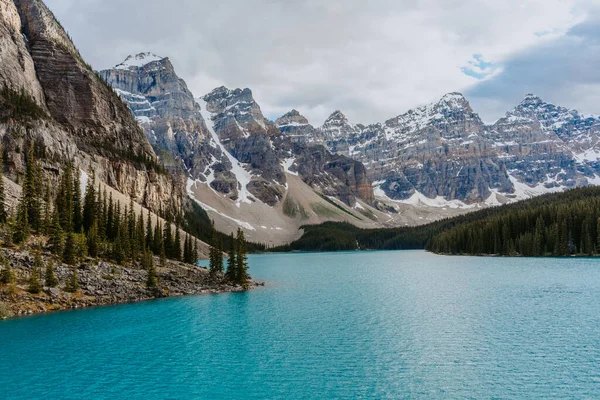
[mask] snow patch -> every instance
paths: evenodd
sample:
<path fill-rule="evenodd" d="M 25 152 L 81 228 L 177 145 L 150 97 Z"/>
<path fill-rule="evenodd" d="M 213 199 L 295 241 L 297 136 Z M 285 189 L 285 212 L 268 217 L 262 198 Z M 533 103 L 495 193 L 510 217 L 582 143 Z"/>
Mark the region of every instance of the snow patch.
<path fill-rule="evenodd" d="M 246 186 L 251 182 L 252 175 L 244 167 L 225 147 L 220 140 L 220 139 L 214 129 L 214 123 L 212 119 L 212 114 L 207 109 L 207 103 L 202 99 L 197 99 L 201 107 L 201 113 L 206 123 L 206 125 L 211 135 L 212 139 L 231 163 L 232 167 L 231 171 L 234 175 L 239 184 L 239 195 L 236 204 L 239 208 L 241 202 L 252 204 L 249 193 Z"/>
<path fill-rule="evenodd" d="M 186 187 L 188 195 L 191 198 L 199 205 L 205 209 L 205 210 L 213 212 L 223 217 L 232 221 L 241 227 L 253 231 L 257 231 L 252 225 L 247 222 L 239 220 L 229 216 L 206 204 L 202 202 L 196 198 L 192 188 L 197 182 L 202 183 L 203 182 L 193 180 L 190 178 L 188 178 Z"/>

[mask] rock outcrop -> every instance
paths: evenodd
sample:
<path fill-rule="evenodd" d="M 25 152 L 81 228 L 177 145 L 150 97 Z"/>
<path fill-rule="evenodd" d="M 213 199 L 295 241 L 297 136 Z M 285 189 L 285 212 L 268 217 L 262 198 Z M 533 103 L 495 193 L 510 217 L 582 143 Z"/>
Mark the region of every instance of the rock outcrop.
<path fill-rule="evenodd" d="M 57 180 L 68 160 L 84 171 L 93 171 L 98 179 L 154 210 L 170 206 L 181 207 L 184 201 L 185 187 L 180 179 L 174 179 L 160 171 L 158 160 L 143 132 L 127 107 L 118 96 L 91 68 L 82 58 L 65 31 L 45 4 L 39 0 L 0 0 L 0 53 L 2 61 L 0 65 L 0 87 L 6 87 L 31 103 L 28 107 L 42 110 L 34 115 L 4 116 L 0 119 L 0 134 L 3 144 L 8 177 L 17 180 L 24 167 L 24 149 L 33 142 L 42 153 L 38 155 L 43 161 L 48 178 Z M 11 98 L 0 95 L 0 109 L 11 106 Z"/>

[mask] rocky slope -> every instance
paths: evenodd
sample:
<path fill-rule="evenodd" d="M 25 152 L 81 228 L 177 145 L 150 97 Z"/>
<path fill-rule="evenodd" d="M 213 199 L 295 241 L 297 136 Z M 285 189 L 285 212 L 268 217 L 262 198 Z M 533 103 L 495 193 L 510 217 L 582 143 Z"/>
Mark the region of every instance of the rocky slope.
<path fill-rule="evenodd" d="M 29 277 L 33 268 L 33 256 L 28 250 L 10 249 L 1 249 L 2 256 L 6 263 L 10 264 L 16 279 L 15 284 L 0 284 L 0 319 L 12 316 L 22 316 L 64 310 L 142 301 L 163 297 L 242 291 L 242 287 L 212 282 L 208 270 L 168 260 L 165 267 L 157 267 L 158 290 L 146 288 L 147 271 L 133 266 L 126 267 L 91 259 L 76 266 L 80 289 L 77 293 L 70 293 L 63 290 L 74 268 L 54 261 L 55 276 L 60 283 L 55 287 L 44 287 L 42 293 L 34 294 L 27 292 Z M 48 263 L 52 258 L 52 254 L 42 254 L 43 263 Z M 253 288 L 263 284 L 252 282 Z M 154 261 L 158 265 L 159 259 Z"/>

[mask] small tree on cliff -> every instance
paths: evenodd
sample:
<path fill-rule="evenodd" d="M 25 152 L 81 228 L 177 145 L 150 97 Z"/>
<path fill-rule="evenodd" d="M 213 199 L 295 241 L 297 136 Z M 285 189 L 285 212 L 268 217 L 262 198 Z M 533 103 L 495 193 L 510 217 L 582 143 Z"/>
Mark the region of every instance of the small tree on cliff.
<path fill-rule="evenodd" d="M 0 224 L 6 223 L 8 218 L 8 213 L 6 203 L 6 198 L 4 181 L 3 176 L 3 150 L 0 146 Z"/>
<path fill-rule="evenodd" d="M 55 287 L 59 284 L 58 280 L 55 275 L 54 270 L 54 266 L 52 260 L 49 260 L 46 269 L 45 276 L 45 280 L 46 286 L 51 287 Z"/>
<path fill-rule="evenodd" d="M 42 288 L 40 281 L 40 272 L 43 268 L 43 264 L 40 253 L 39 249 L 35 252 L 33 268 L 30 276 L 28 284 L 28 291 L 35 294 L 41 292 Z"/>
<path fill-rule="evenodd" d="M 152 253 L 148 250 L 147 249 L 145 257 L 147 261 L 146 262 L 148 266 L 148 275 L 146 284 L 148 288 L 152 289 L 156 289 L 158 286 L 158 282 L 156 274 L 156 270 Z"/>
<path fill-rule="evenodd" d="M 79 290 L 79 286 L 77 268 L 73 268 L 72 271 L 71 275 L 67 281 L 64 291 L 71 293 L 75 293 Z"/>

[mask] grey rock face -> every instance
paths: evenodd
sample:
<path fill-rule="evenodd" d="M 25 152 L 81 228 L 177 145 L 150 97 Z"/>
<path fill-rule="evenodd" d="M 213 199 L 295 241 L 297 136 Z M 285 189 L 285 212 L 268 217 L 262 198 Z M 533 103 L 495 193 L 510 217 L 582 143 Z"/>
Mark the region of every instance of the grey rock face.
<path fill-rule="evenodd" d="M 534 95 L 528 95 L 523 102 L 493 125 L 486 126 L 460 93 L 450 93 L 436 103 L 417 108 L 383 123 L 366 126 L 350 124 L 341 112 L 336 111 L 316 133 L 306 132 L 310 140 L 323 140 L 332 152 L 349 156 L 364 163 L 368 170 L 369 176 L 388 197 L 398 200 L 406 200 L 417 192 L 434 199 L 440 196 L 447 200 L 459 200 L 465 203 L 476 203 L 484 201 L 494 193 L 501 193 L 508 199 L 524 195 L 516 192 L 515 182 L 521 182 L 533 187 L 537 186 L 536 193 L 556 189 L 590 184 L 596 179 L 599 167 L 598 136 L 600 121 L 595 118 L 586 118 L 574 111 L 546 103 Z"/>
<path fill-rule="evenodd" d="M 0 85 L 4 84 L 16 91 L 22 90 L 29 94 L 48 115 L 42 119 L 24 121 L 8 119 L 0 120 L 0 131 L 8 167 L 7 176 L 13 178 L 23 170 L 25 145 L 35 140 L 44 150 L 44 169 L 49 179 L 58 179 L 67 160 L 83 170 L 95 170 L 97 179 L 107 183 L 123 193 L 134 196 L 138 201 L 155 210 L 166 203 L 181 207 L 183 190 L 178 182 L 165 175 L 159 175 L 136 160 L 157 160 L 153 150 L 127 107 L 114 92 L 83 60 L 64 30 L 41 0 L 0 0 L 0 15 Z"/>

